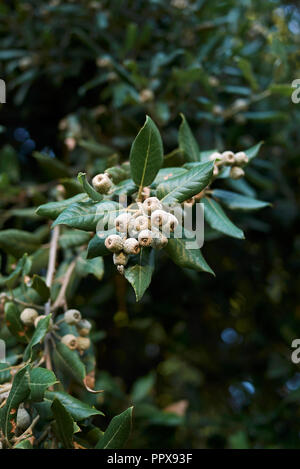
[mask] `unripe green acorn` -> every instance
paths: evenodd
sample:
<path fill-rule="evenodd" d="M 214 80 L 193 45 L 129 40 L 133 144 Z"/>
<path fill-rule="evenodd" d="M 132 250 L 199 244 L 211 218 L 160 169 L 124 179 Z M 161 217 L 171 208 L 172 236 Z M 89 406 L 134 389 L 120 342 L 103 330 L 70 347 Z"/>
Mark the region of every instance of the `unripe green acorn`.
<path fill-rule="evenodd" d="M 230 177 L 235 180 L 242 178 L 245 174 L 244 170 L 242 168 L 235 166 L 233 166 L 230 171 Z"/>
<path fill-rule="evenodd" d="M 30 416 L 26 409 L 22 406 L 24 405 L 20 405 L 18 409 L 17 414 L 16 424 L 18 429 L 23 431 L 27 429 L 30 426 L 31 420 Z"/>
<path fill-rule="evenodd" d="M 72 325 L 78 324 L 81 319 L 81 312 L 76 309 L 68 309 L 64 314 L 64 320 L 67 324 Z"/>
<path fill-rule="evenodd" d="M 29 326 L 34 324 L 35 319 L 38 317 L 38 313 L 35 309 L 31 308 L 25 308 L 22 312 L 20 316 L 20 318 L 23 323 L 24 324 Z"/>
<path fill-rule="evenodd" d="M 138 216 L 135 220 L 134 225 L 134 229 L 138 232 L 142 231 L 143 230 L 148 229 L 149 221 L 148 217 L 141 215 L 143 216 Z"/>
<path fill-rule="evenodd" d="M 152 242 L 152 247 L 155 249 L 163 249 L 168 243 L 168 238 L 160 232 L 158 231 L 159 232 L 155 232 L 155 235 Z"/>
<path fill-rule="evenodd" d="M 120 252 L 123 248 L 124 241 L 123 240 L 119 235 L 111 234 L 113 235 L 110 235 L 106 238 L 105 243 L 106 248 L 112 252 Z"/>
<path fill-rule="evenodd" d="M 87 337 L 78 337 L 77 342 L 77 350 L 82 351 L 84 351 L 90 348 L 91 342 L 89 338 Z"/>
<path fill-rule="evenodd" d="M 249 160 L 248 157 L 245 152 L 239 152 L 235 154 L 235 164 L 239 166 L 242 166 L 248 163 Z"/>
<path fill-rule="evenodd" d="M 128 238 L 124 243 L 124 252 L 127 254 L 138 254 L 140 251 L 140 246 L 138 240 L 134 238 Z"/>
<path fill-rule="evenodd" d="M 128 229 L 130 223 L 132 219 L 132 216 L 128 213 L 121 213 L 115 220 L 115 226 L 117 230 L 118 231 L 122 233 L 126 233 Z"/>
<path fill-rule="evenodd" d="M 88 336 L 92 327 L 91 323 L 88 320 L 84 319 L 80 321 L 76 326 L 81 337 L 82 336 Z"/>
<path fill-rule="evenodd" d="M 154 236 L 153 237 L 153 233 L 149 230 L 147 229 L 140 232 L 138 238 L 139 244 L 144 247 L 152 246 L 151 245 L 152 241 Z"/>
<path fill-rule="evenodd" d="M 146 199 L 145 199 L 142 206 L 143 206 L 143 211 L 147 214 L 149 215 L 156 210 L 160 210 L 162 209 L 162 205 L 158 198 L 154 197 L 150 197 Z"/>
<path fill-rule="evenodd" d="M 226 151 L 222 153 L 222 161 L 226 166 L 230 166 L 234 164 L 235 163 L 235 159 L 234 154 L 232 151 Z"/>
<path fill-rule="evenodd" d="M 46 315 L 40 315 L 38 316 L 37 316 L 34 322 L 34 324 L 35 328 L 36 328 L 40 320 L 46 317 Z M 53 325 L 53 321 L 52 318 L 50 320 L 49 327 L 50 329 Z"/>
<path fill-rule="evenodd" d="M 114 253 L 113 257 L 113 261 L 115 265 L 119 265 L 126 266 L 128 261 L 128 257 L 130 257 L 122 251 L 118 253 Z"/>
<path fill-rule="evenodd" d="M 108 175 L 105 173 L 100 173 L 95 176 L 92 181 L 92 184 L 96 191 L 102 194 L 107 194 L 109 191 L 112 185 L 112 182 Z"/>
<path fill-rule="evenodd" d="M 162 231 L 166 233 L 174 231 L 178 225 L 178 221 L 176 217 L 172 214 L 169 213 L 167 222 L 163 225 L 162 230 Z"/>
<path fill-rule="evenodd" d="M 164 225 L 168 220 L 168 216 L 169 214 L 163 210 L 156 210 L 152 213 L 151 218 L 151 226 L 158 227 L 160 227 Z"/>
<path fill-rule="evenodd" d="M 77 347 L 78 338 L 72 334 L 66 334 L 61 338 L 61 342 L 65 345 L 71 350 L 75 350 Z"/>

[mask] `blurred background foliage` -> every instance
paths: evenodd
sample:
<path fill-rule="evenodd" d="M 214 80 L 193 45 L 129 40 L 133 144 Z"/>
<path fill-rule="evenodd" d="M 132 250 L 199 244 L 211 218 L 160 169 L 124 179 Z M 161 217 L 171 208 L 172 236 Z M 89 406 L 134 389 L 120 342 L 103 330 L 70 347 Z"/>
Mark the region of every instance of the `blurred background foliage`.
<path fill-rule="evenodd" d="M 166 154 L 175 148 L 180 111 L 187 117 L 202 150 L 214 149 L 240 151 L 262 140 L 264 144 L 252 167 L 247 170 L 246 183 L 235 187 L 239 191 L 271 202 L 273 206 L 254 215 L 235 212 L 234 222 L 246 230 L 246 242 L 222 237 L 204 245 L 204 255 L 216 273 L 216 278 L 174 267 L 162 256 L 150 288 L 141 303 L 136 304 L 132 291 L 105 261 L 105 276 L 101 282 L 88 278 L 74 291 L 73 306 L 82 309 L 84 316 L 96 322 L 99 328 L 94 337 L 98 358 L 97 388 L 105 389 L 105 394 L 86 398 L 101 406 L 109 419 L 130 404 L 135 406 L 134 432 L 128 446 L 132 448 L 300 448 L 300 369 L 290 360 L 292 340 L 300 336 L 299 270 L 300 266 L 299 206 L 300 106 L 291 102 L 292 81 L 300 76 L 300 11 L 298 2 L 274 0 L 195 0 L 19 1 L 0 2 L 0 76 L 7 84 L 7 104 L 1 105 L 0 200 L 0 227 L 34 230 L 44 239 L 43 220 L 35 215 L 33 208 L 46 201 L 76 194 L 80 190 L 72 178 L 79 170 L 95 173 L 114 163 L 127 161 L 131 142 L 148 114 L 157 122 L 163 135 Z M 43 269 L 46 248 L 35 251 L 36 265 Z M 4 254 L 2 266 L 15 260 Z"/>

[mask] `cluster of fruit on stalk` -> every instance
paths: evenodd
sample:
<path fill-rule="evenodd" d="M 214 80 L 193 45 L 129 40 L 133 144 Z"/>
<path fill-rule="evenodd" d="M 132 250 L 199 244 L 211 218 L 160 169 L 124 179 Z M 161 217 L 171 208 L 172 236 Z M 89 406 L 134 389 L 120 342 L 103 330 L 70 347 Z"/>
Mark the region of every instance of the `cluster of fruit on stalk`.
<path fill-rule="evenodd" d="M 234 153 L 231 151 L 226 151 L 222 153 L 215 152 L 210 155 L 209 159 L 215 163 L 214 166 L 213 175 L 216 177 L 224 166 L 230 167 L 230 177 L 235 180 L 242 178 L 245 174 L 244 170 L 241 168 L 248 163 L 249 160 L 245 152 Z"/>
<path fill-rule="evenodd" d="M 123 274 L 130 255 L 137 255 L 140 251 L 142 247 L 150 247 L 156 249 L 163 249 L 167 244 L 170 233 L 174 231 L 178 224 L 178 220 L 173 214 L 165 210 L 159 200 L 155 197 L 147 197 L 143 203 L 136 201 L 135 208 L 129 209 L 124 213 L 121 213 L 115 220 L 115 228 L 118 234 L 112 234 L 107 237 L 105 241 L 106 248 L 113 253 L 113 261 L 120 273 Z"/>
<path fill-rule="evenodd" d="M 80 311 L 74 309 L 70 309 L 64 312 L 63 319 L 59 320 L 55 325 L 51 318 L 49 329 L 49 333 L 53 332 L 55 338 L 59 338 L 59 340 L 72 350 L 76 349 L 81 353 L 90 348 L 91 342 L 88 336 L 92 327 L 90 322 L 87 320 L 82 318 Z M 27 307 L 23 310 L 20 316 L 20 318 L 23 324 L 29 327 L 37 327 L 40 320 L 46 317 L 45 315 L 39 315 L 36 309 Z M 79 335 L 67 334 L 61 337 L 58 335 L 59 327 L 59 323 L 63 321 L 69 325 L 75 326 Z"/>

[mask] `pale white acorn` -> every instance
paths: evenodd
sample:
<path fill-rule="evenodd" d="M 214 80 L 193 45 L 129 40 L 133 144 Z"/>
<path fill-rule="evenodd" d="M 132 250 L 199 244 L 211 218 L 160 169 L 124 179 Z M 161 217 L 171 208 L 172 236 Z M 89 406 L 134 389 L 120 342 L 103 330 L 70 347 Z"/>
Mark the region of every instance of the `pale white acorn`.
<path fill-rule="evenodd" d="M 127 254 L 138 254 L 140 251 L 140 246 L 138 240 L 134 238 L 128 238 L 124 243 L 124 252 Z"/>
<path fill-rule="evenodd" d="M 235 166 L 233 166 L 230 171 L 230 177 L 235 180 L 242 178 L 245 174 L 244 170 L 242 168 Z"/>
<path fill-rule="evenodd" d="M 125 266 L 127 265 L 129 256 L 125 253 L 122 250 L 121 252 L 113 254 L 113 261 L 115 265 L 120 265 Z"/>
<path fill-rule="evenodd" d="M 163 249 L 168 243 L 168 239 L 165 235 L 158 231 L 156 232 L 155 233 L 155 237 L 154 235 L 153 240 L 151 246 L 155 249 Z"/>
<path fill-rule="evenodd" d="M 77 340 L 77 350 L 78 350 L 82 352 L 90 348 L 91 342 L 89 338 L 87 337 L 78 337 Z"/>
<path fill-rule="evenodd" d="M 149 215 L 156 210 L 160 210 L 162 209 L 162 205 L 158 198 L 156 197 L 148 197 L 148 198 L 144 200 L 143 205 L 142 203 L 143 211 L 148 215 Z"/>
<path fill-rule="evenodd" d="M 81 319 L 81 312 L 76 309 L 68 309 L 64 314 L 64 320 L 67 324 L 72 325 L 78 324 Z"/>
<path fill-rule="evenodd" d="M 147 216 L 141 215 L 143 216 L 138 216 L 135 220 L 134 225 L 134 229 L 138 232 L 139 232 L 143 230 L 148 229 L 149 223 L 149 219 Z"/>
<path fill-rule="evenodd" d="M 102 194 L 107 194 L 112 186 L 112 182 L 108 175 L 105 173 L 100 173 L 95 176 L 92 181 L 92 184 L 96 191 Z"/>
<path fill-rule="evenodd" d="M 226 166 L 230 166 L 234 164 L 235 163 L 235 159 L 234 154 L 232 151 L 226 151 L 222 153 L 222 164 L 223 162 Z"/>
<path fill-rule="evenodd" d="M 86 319 L 82 319 L 76 326 L 78 331 L 81 337 L 82 336 L 88 336 L 90 332 L 92 327 L 91 323 L 87 320 Z"/>
<path fill-rule="evenodd" d="M 23 323 L 24 324 L 29 326 L 33 325 L 35 320 L 38 316 L 38 312 L 35 309 L 31 308 L 25 308 L 22 312 L 20 316 L 20 318 Z"/>
<path fill-rule="evenodd" d="M 140 232 L 138 238 L 139 244 L 144 247 L 148 247 L 151 246 L 151 245 L 153 238 L 154 237 L 152 232 L 148 229 L 147 229 Z"/>
<path fill-rule="evenodd" d="M 235 157 L 235 164 L 239 166 L 242 166 L 248 163 L 249 161 L 249 159 L 245 152 L 239 152 L 237 153 L 236 153 L 234 157 Z"/>
<path fill-rule="evenodd" d="M 131 224 L 132 216 L 128 213 L 123 213 L 117 216 L 115 220 L 115 226 L 117 230 L 118 231 L 122 233 L 126 233 L 128 230 L 130 222 Z"/>
<path fill-rule="evenodd" d="M 167 222 L 163 225 L 162 230 L 162 232 L 168 233 L 169 232 L 174 232 L 174 231 L 178 225 L 178 221 L 176 217 L 173 214 L 169 213 Z"/>
<path fill-rule="evenodd" d="M 124 241 L 123 240 L 119 235 L 111 234 L 113 235 L 109 235 L 105 240 L 105 244 L 106 248 L 112 252 L 120 252 L 123 248 Z"/>
<path fill-rule="evenodd" d="M 71 350 L 75 350 L 77 347 L 77 342 L 78 338 L 72 334 L 66 334 L 61 338 L 61 342 L 65 345 Z"/>
<path fill-rule="evenodd" d="M 164 225 L 168 220 L 168 216 L 169 214 L 163 210 L 155 210 L 151 215 L 151 226 L 156 227 L 160 227 Z"/>

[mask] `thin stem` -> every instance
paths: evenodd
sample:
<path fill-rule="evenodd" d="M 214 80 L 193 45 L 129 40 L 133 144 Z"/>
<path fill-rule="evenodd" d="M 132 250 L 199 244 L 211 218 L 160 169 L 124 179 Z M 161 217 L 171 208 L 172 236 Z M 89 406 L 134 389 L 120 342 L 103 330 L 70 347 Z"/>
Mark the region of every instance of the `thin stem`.
<path fill-rule="evenodd" d="M 35 417 L 30 426 L 26 429 L 24 433 L 17 438 L 14 443 L 14 446 L 18 444 L 18 443 L 26 438 L 31 433 L 33 429 L 40 417 L 39 415 Z"/>
<path fill-rule="evenodd" d="M 53 311 L 62 306 L 67 307 L 66 294 L 67 288 L 72 274 L 76 265 L 76 259 L 71 262 L 64 276 L 61 289 L 60 290 L 59 294 L 52 308 L 50 309 Z"/>

